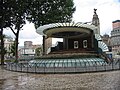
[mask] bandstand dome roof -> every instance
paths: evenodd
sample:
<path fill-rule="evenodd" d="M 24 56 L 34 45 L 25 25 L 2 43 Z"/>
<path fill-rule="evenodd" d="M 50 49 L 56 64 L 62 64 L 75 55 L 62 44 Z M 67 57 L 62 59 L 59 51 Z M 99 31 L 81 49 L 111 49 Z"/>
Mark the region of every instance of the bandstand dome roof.
<path fill-rule="evenodd" d="M 80 22 L 76 23 L 72 22 L 73 23 L 54 23 L 41 26 L 37 28 L 36 32 L 41 35 L 44 35 L 48 37 L 65 38 L 63 37 L 73 37 L 80 36 L 78 37 L 83 36 L 81 37 L 89 35 L 91 31 L 93 31 L 97 28 L 93 25 L 85 24 Z"/>

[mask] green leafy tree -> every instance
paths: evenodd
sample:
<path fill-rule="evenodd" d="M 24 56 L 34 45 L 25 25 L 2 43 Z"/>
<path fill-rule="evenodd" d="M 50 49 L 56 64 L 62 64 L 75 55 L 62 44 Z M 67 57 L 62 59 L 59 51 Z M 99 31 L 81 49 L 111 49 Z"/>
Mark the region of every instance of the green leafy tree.
<path fill-rule="evenodd" d="M 3 33 L 3 28 L 9 27 L 11 29 L 15 36 L 16 37 L 15 42 L 15 54 L 16 60 L 15 60 L 17 63 L 18 51 L 18 45 L 19 33 L 23 26 L 25 25 L 26 21 L 27 20 L 34 23 L 36 28 L 39 26 L 46 24 L 52 23 L 63 22 L 70 22 L 72 17 L 72 13 L 74 13 L 75 9 L 74 5 L 73 0 L 2 0 L 0 3 L 1 3 L 0 8 L 1 6 L 0 12 L 1 10 L 0 17 L 0 33 L 1 37 Z M 1 39 L 1 45 L 3 44 L 2 37 Z"/>
<path fill-rule="evenodd" d="M 42 49 L 43 48 L 39 47 L 35 49 L 36 56 L 40 56 L 42 53 Z"/>
<path fill-rule="evenodd" d="M 17 54 L 18 50 L 18 44 L 19 32 L 22 28 L 25 23 L 28 12 L 29 14 L 27 7 L 30 2 L 28 1 L 30 0 L 1 0 L 0 3 L 0 28 L 1 32 L 0 30 L 1 42 L 1 48 L 2 46 L 1 50 L 2 52 L 3 50 L 4 44 L 3 38 L 2 34 L 3 36 L 3 29 L 7 27 L 9 27 L 11 29 L 15 36 L 16 37 L 15 42 L 15 49 L 16 47 L 15 52 L 16 52 L 15 54 L 16 60 L 15 60 L 17 63 L 17 59 L 18 53 Z M 2 62 L 1 62 L 3 65 L 4 61 L 4 56 L 3 52 L 1 54 L 1 58 Z"/>
<path fill-rule="evenodd" d="M 17 58 L 18 54 L 17 56 L 18 52 L 17 54 L 18 46 L 18 42 L 19 32 L 24 25 L 25 24 L 25 20 L 27 20 L 34 23 L 36 28 L 41 25 L 52 23 L 59 22 L 69 22 L 73 19 L 70 18 L 72 18 L 72 14 L 75 10 L 75 9 L 74 5 L 73 0 L 27 0 L 29 1 L 25 0 L 16 0 L 18 1 L 14 0 L 16 1 L 12 2 L 15 6 L 11 7 L 13 8 L 13 21 L 11 27 L 10 27 L 14 34 L 15 34 L 16 38 L 16 46 L 15 44 L 16 48 L 16 60 L 17 62 Z M 16 32 L 14 31 L 17 30 Z"/>
<path fill-rule="evenodd" d="M 66 22 L 71 22 L 72 20 L 72 14 L 74 13 L 75 9 L 74 5 L 73 0 L 31 0 L 31 4 L 29 4 L 29 8 L 31 12 L 30 11 L 31 16 L 28 17 L 28 20 L 33 22 L 34 23 L 36 28 L 42 25 L 48 24 L 51 23 L 59 23 L 57 22 L 61 23 Z"/>
<path fill-rule="evenodd" d="M 0 49 L 1 53 L 0 51 L 1 55 L 1 64 L 4 65 L 4 37 L 3 32 L 4 28 L 8 27 L 12 24 L 10 24 L 11 20 L 11 18 L 10 18 L 12 14 L 11 13 L 11 8 L 9 7 L 10 5 L 10 0 L 0 0 L 0 41 L 1 39 L 0 45 L 1 49 L 0 47 L 1 51 Z"/>
<path fill-rule="evenodd" d="M 27 13 L 28 9 L 27 8 L 28 4 L 28 0 L 11 0 L 12 7 L 11 5 L 12 11 L 11 9 L 12 13 L 12 17 L 10 18 L 12 18 L 11 23 L 10 29 L 11 29 L 15 36 L 15 55 L 16 59 L 15 57 L 15 62 L 18 62 L 18 45 L 19 41 L 18 43 L 19 35 L 20 30 L 22 30 L 22 27 L 25 25 L 26 21 Z"/>

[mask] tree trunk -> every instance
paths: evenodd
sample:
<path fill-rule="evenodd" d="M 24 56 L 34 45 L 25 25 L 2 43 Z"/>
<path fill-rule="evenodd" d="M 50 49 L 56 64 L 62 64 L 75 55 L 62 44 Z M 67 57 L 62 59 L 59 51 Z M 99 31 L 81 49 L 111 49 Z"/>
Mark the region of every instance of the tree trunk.
<path fill-rule="evenodd" d="M 19 41 L 18 43 L 19 37 L 19 32 L 22 27 L 20 27 L 20 24 L 18 28 L 17 26 L 17 32 L 14 31 L 12 27 L 10 27 L 10 28 L 14 34 L 15 36 L 15 62 L 18 63 L 18 47 Z"/>
<path fill-rule="evenodd" d="M 18 43 L 19 33 L 19 29 L 16 34 L 15 45 L 15 61 L 17 64 L 18 60 Z"/>
<path fill-rule="evenodd" d="M 43 36 L 43 55 L 45 55 L 45 36 Z"/>
<path fill-rule="evenodd" d="M 0 32 L 1 42 L 1 53 L 0 51 L 1 55 L 1 65 L 4 65 L 4 46 L 3 33 L 3 29 L 2 27 Z"/>

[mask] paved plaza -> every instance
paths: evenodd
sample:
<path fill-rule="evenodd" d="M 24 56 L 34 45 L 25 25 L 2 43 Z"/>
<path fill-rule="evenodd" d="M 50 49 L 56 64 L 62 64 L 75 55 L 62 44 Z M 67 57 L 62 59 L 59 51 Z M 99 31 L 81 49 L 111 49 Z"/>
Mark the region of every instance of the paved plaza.
<path fill-rule="evenodd" d="M 101 72 L 94 73 L 90 73 L 74 74 L 38 74 L 14 72 L 5 70 L 1 65 L 0 67 L 0 90 L 120 90 L 120 71 Z"/>

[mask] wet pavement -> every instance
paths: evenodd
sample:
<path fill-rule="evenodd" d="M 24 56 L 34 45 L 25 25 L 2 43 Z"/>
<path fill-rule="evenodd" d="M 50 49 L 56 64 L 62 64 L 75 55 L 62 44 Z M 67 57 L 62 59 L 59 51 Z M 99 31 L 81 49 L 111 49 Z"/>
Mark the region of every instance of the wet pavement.
<path fill-rule="evenodd" d="M 101 72 L 93 73 L 74 74 L 38 74 L 14 72 L 5 70 L 1 65 L 0 67 L 0 90 L 120 90 L 120 71 Z"/>

